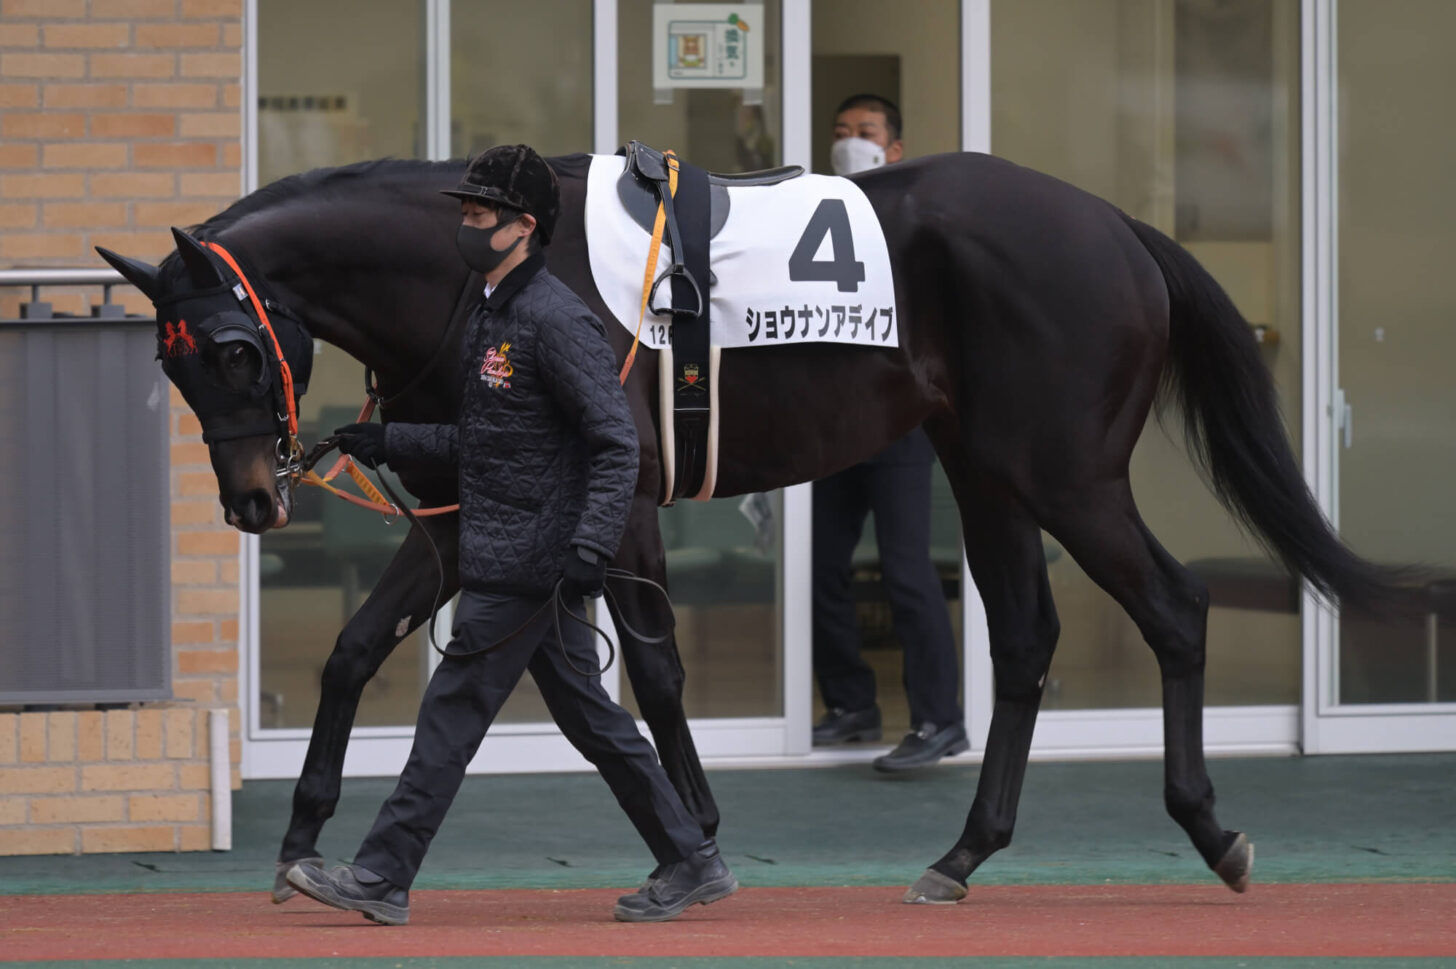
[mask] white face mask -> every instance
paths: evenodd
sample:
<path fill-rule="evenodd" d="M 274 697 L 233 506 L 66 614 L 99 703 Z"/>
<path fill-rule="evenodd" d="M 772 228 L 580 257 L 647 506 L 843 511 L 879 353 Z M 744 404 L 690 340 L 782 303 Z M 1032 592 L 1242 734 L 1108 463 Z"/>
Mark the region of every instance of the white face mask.
<path fill-rule="evenodd" d="M 831 162 L 834 173 L 842 176 L 870 170 L 886 164 L 885 149 L 872 141 L 858 137 L 846 137 L 834 142 L 831 149 Z"/>

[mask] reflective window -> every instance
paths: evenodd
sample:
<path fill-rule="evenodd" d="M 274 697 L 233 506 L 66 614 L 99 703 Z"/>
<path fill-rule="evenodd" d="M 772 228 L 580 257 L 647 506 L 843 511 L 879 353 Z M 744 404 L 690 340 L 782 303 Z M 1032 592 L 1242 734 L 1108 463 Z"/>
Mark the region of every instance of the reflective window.
<path fill-rule="evenodd" d="M 474 0 L 451 5 L 451 157 L 470 157 L 494 145 L 525 143 L 547 157 L 592 150 L 592 6 L 590 0 Z M 525 675 L 497 717 L 500 723 L 543 722 L 552 719 L 530 674 Z"/>
<path fill-rule="evenodd" d="M 547 156 L 592 150 L 592 0 L 532 0 L 528 4 L 512 0 L 454 3 L 451 9 L 451 156 L 468 158 L 493 145 L 525 143 Z"/>
<path fill-rule="evenodd" d="M 871 93 L 898 105 L 905 159 L 960 149 L 960 0 L 920 0 L 913 4 L 889 4 L 876 0 L 815 0 L 812 11 L 812 69 L 813 167 L 816 172 L 832 174 L 830 158 L 836 107 L 850 96 Z M 877 702 L 882 712 L 883 737 L 892 743 L 912 727 L 904 679 L 903 644 L 898 640 L 883 577 L 873 512 L 866 520 L 852 559 L 852 585 L 861 639 L 861 656 L 875 672 Z M 959 517 L 946 476 L 937 464 L 933 470 L 930 496 L 931 558 L 939 575 L 952 628 L 952 650 L 961 658 L 961 546 Z M 813 717 L 817 720 L 826 707 L 816 689 Z"/>
<path fill-rule="evenodd" d="M 426 151 L 425 4 L 419 0 L 259 0 L 259 184 L 301 171 L 379 157 L 424 157 Z M 462 3 L 452 7 L 452 149 L 462 156 L 499 143 L 526 142 L 548 155 L 588 150 L 591 140 L 591 6 L 589 0 L 542 0 L 526 4 L 502 2 Z M 409 528 L 305 487 L 290 527 L 260 538 L 260 708 L 263 727 L 306 727 L 312 723 L 323 665 L 343 625 L 378 580 Z M 431 665 L 427 638 L 419 632 L 403 642 L 366 687 L 356 722 L 359 726 L 412 725 Z M 311 385 L 300 407 L 301 437 L 309 442 L 354 419 L 363 399 L 361 365 L 337 349 L 323 345 L 316 360 Z M 528 676 L 500 714 L 501 722 L 549 720 Z M 436 630 L 440 646 L 449 640 L 448 627 Z"/>
<path fill-rule="evenodd" d="M 423 157 L 425 152 L 424 105 L 424 2 L 415 0 L 258 0 L 258 71 L 259 185 L 265 185 L 283 176 L 315 168 L 381 157 Z"/>
<path fill-rule="evenodd" d="M 676 640 L 686 675 L 683 704 L 690 717 L 782 716 L 782 667 L 780 587 L 782 492 L 699 502 L 684 500 L 658 512 L 667 562 L 668 584 L 676 621 Z M 629 688 L 623 690 L 624 704 L 635 713 L 639 710 Z"/>
<path fill-rule="evenodd" d="M 659 149 L 673 149 L 685 160 L 714 171 L 735 173 L 780 165 L 782 156 L 780 71 L 780 2 L 744 5 L 747 10 L 761 10 L 761 24 L 747 23 L 747 35 L 761 35 L 764 53 L 764 85 L 760 92 L 733 88 L 671 88 L 664 103 L 653 87 L 653 0 L 620 0 L 618 23 L 619 43 L 619 141 L 639 140 Z"/>
<path fill-rule="evenodd" d="M 689 717 L 782 716 L 782 648 L 779 594 L 781 497 L 777 492 L 745 503 L 738 497 L 707 502 L 683 501 L 658 513 L 666 550 L 669 585 L 677 618 L 676 637 L 686 675 L 684 704 Z M 650 0 L 619 0 L 619 141 L 639 140 L 659 149 L 674 149 L 683 159 L 714 171 L 733 172 L 772 167 L 782 160 L 780 72 L 780 3 L 744 4 L 746 11 L 760 11 L 757 24 L 744 15 L 748 35 L 764 44 L 764 83 L 763 90 L 678 88 L 663 97 L 654 92 L 652 68 L 653 4 Z M 630 689 L 623 689 L 623 704 L 637 713 Z"/>
<path fill-rule="evenodd" d="M 258 0 L 259 185 L 296 172 L 385 156 L 423 157 L 425 150 L 424 91 L 424 3 L 417 0 Z M 386 524 L 380 516 L 346 504 L 314 488 L 300 488 L 291 525 L 260 537 L 259 711 L 262 727 L 308 727 L 313 723 L 322 669 L 343 625 L 375 584 L 406 532 L 408 523 Z M 300 404 L 300 437 L 311 443 L 355 418 L 363 401 L 361 365 L 338 349 L 320 344 L 309 389 Z M 418 633 L 399 646 L 366 687 L 355 719 L 359 726 L 412 725 L 428 670 L 428 646 Z M 448 638 L 448 628 L 439 630 L 441 646 Z"/>
<path fill-rule="evenodd" d="M 1275 376 L 1284 418 L 1298 451 L 1301 404 L 1298 4 L 1242 0 L 994 0 L 992 6 L 992 149 L 995 154 L 1070 181 L 1174 236 L 1214 274 L 1264 340 L 1261 355 Z M 1165 548 L 1209 583 L 1207 697 L 1209 704 L 1298 703 L 1301 663 L 1297 586 L 1244 534 L 1206 488 L 1184 453 L 1176 415 L 1165 432 L 1151 419 L 1133 456 L 1132 485 L 1143 517 Z M 1048 539 L 1051 583 L 1063 629 L 1044 701 L 1048 708 L 1152 707 L 1161 704 L 1158 665 L 1128 616 Z"/>
<path fill-rule="evenodd" d="M 1445 121 L 1456 76 L 1448 41 L 1456 27 L 1456 6 L 1433 0 L 1384 5 L 1341 4 L 1338 23 L 1339 114 L 1338 377 L 1349 407 L 1349 429 L 1338 449 L 1340 529 L 1354 548 L 1377 561 L 1395 564 L 1421 563 L 1439 570 L 1436 580 L 1411 587 L 1401 618 L 1378 619 L 1348 607 L 1341 612 L 1337 695 L 1340 703 L 1456 703 L 1456 515 L 1451 514 L 1451 482 L 1456 476 L 1456 389 L 1449 374 L 1456 351 L 1456 278 L 1448 266 L 1456 239 L 1456 194 L 1451 183 L 1456 137 Z"/>

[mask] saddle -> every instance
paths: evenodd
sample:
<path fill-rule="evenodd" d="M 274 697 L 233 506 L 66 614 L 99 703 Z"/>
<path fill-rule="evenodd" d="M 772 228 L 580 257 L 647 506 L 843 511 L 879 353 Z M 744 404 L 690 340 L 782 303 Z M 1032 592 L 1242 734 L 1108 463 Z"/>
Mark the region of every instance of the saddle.
<path fill-rule="evenodd" d="M 618 198 L 633 221 L 650 234 L 660 199 L 658 187 L 668 182 L 667 166 L 663 153 L 635 141 L 621 151 L 627 156 L 627 169 L 617 181 Z M 791 165 L 751 172 L 723 174 L 708 172 L 710 209 L 709 216 L 709 239 L 715 238 L 726 222 L 731 208 L 727 187 L 767 186 L 776 184 L 802 174 L 802 166 Z M 664 233 L 664 244 L 671 245 L 671 226 Z"/>
<path fill-rule="evenodd" d="M 659 206 L 664 216 L 663 242 L 672 252 L 672 264 L 654 279 L 648 295 L 648 309 L 655 315 L 671 315 L 670 347 L 663 350 L 660 366 L 663 454 L 666 477 L 663 503 L 669 505 L 682 496 L 710 498 L 715 474 L 711 467 L 715 441 L 716 358 L 711 349 L 708 289 L 714 281 L 709 268 L 709 242 L 726 224 L 730 205 L 729 186 L 772 185 L 802 174 L 802 166 L 789 166 L 738 175 L 710 173 L 634 140 L 621 151 L 626 157 L 625 171 L 616 184 L 618 197 L 633 220 L 651 235 Z M 670 281 L 671 299 L 666 307 L 655 306 L 656 293 L 663 281 Z M 673 421 L 666 420 L 670 397 Z M 676 195 L 670 187 L 675 173 L 677 182 Z"/>

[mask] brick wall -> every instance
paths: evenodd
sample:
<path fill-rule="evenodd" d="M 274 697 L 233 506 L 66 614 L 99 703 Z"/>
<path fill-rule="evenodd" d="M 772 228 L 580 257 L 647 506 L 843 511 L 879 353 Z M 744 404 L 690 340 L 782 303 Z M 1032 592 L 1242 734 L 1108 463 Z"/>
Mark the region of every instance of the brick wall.
<path fill-rule="evenodd" d="M 134 710 L 0 713 L 0 855 L 153 851 L 208 850 L 212 846 L 208 712 L 185 704 Z"/>
<path fill-rule="evenodd" d="M 241 190 L 242 0 L 0 0 L 0 268 L 103 266 L 91 247 L 99 245 L 155 263 L 172 250 L 169 228 L 199 223 L 234 200 Z M 0 854 L 25 851 L 189 850 L 209 847 L 208 840 L 171 815 L 186 813 L 183 802 L 191 799 L 206 822 L 204 784 L 194 789 L 196 761 L 153 752 L 153 727 L 192 718 L 193 740 L 205 735 L 205 709 L 230 709 L 233 785 L 238 786 L 238 534 L 224 525 L 198 423 L 174 390 L 171 419 L 173 690 L 181 706 L 88 713 L 0 714 Z M 43 294 L 60 311 L 86 313 L 99 291 L 48 289 Z M 130 286 L 118 286 L 112 299 L 151 316 L 150 304 Z M 0 288 L 0 315 L 13 316 L 24 293 Z M 106 743 L 102 757 L 87 744 L 104 716 Z M 141 820 L 151 810 L 169 817 Z"/>

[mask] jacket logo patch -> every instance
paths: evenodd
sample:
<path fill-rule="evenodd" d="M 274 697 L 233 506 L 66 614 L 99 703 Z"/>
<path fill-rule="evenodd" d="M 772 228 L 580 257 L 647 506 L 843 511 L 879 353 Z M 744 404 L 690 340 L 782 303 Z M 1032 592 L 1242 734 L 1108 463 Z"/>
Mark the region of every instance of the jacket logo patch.
<path fill-rule="evenodd" d="M 492 347 L 487 350 L 480 370 L 480 378 L 494 389 L 509 389 L 511 385 L 509 378 L 513 375 L 514 370 L 507 357 L 512 345 L 508 341 L 498 348 Z"/>

